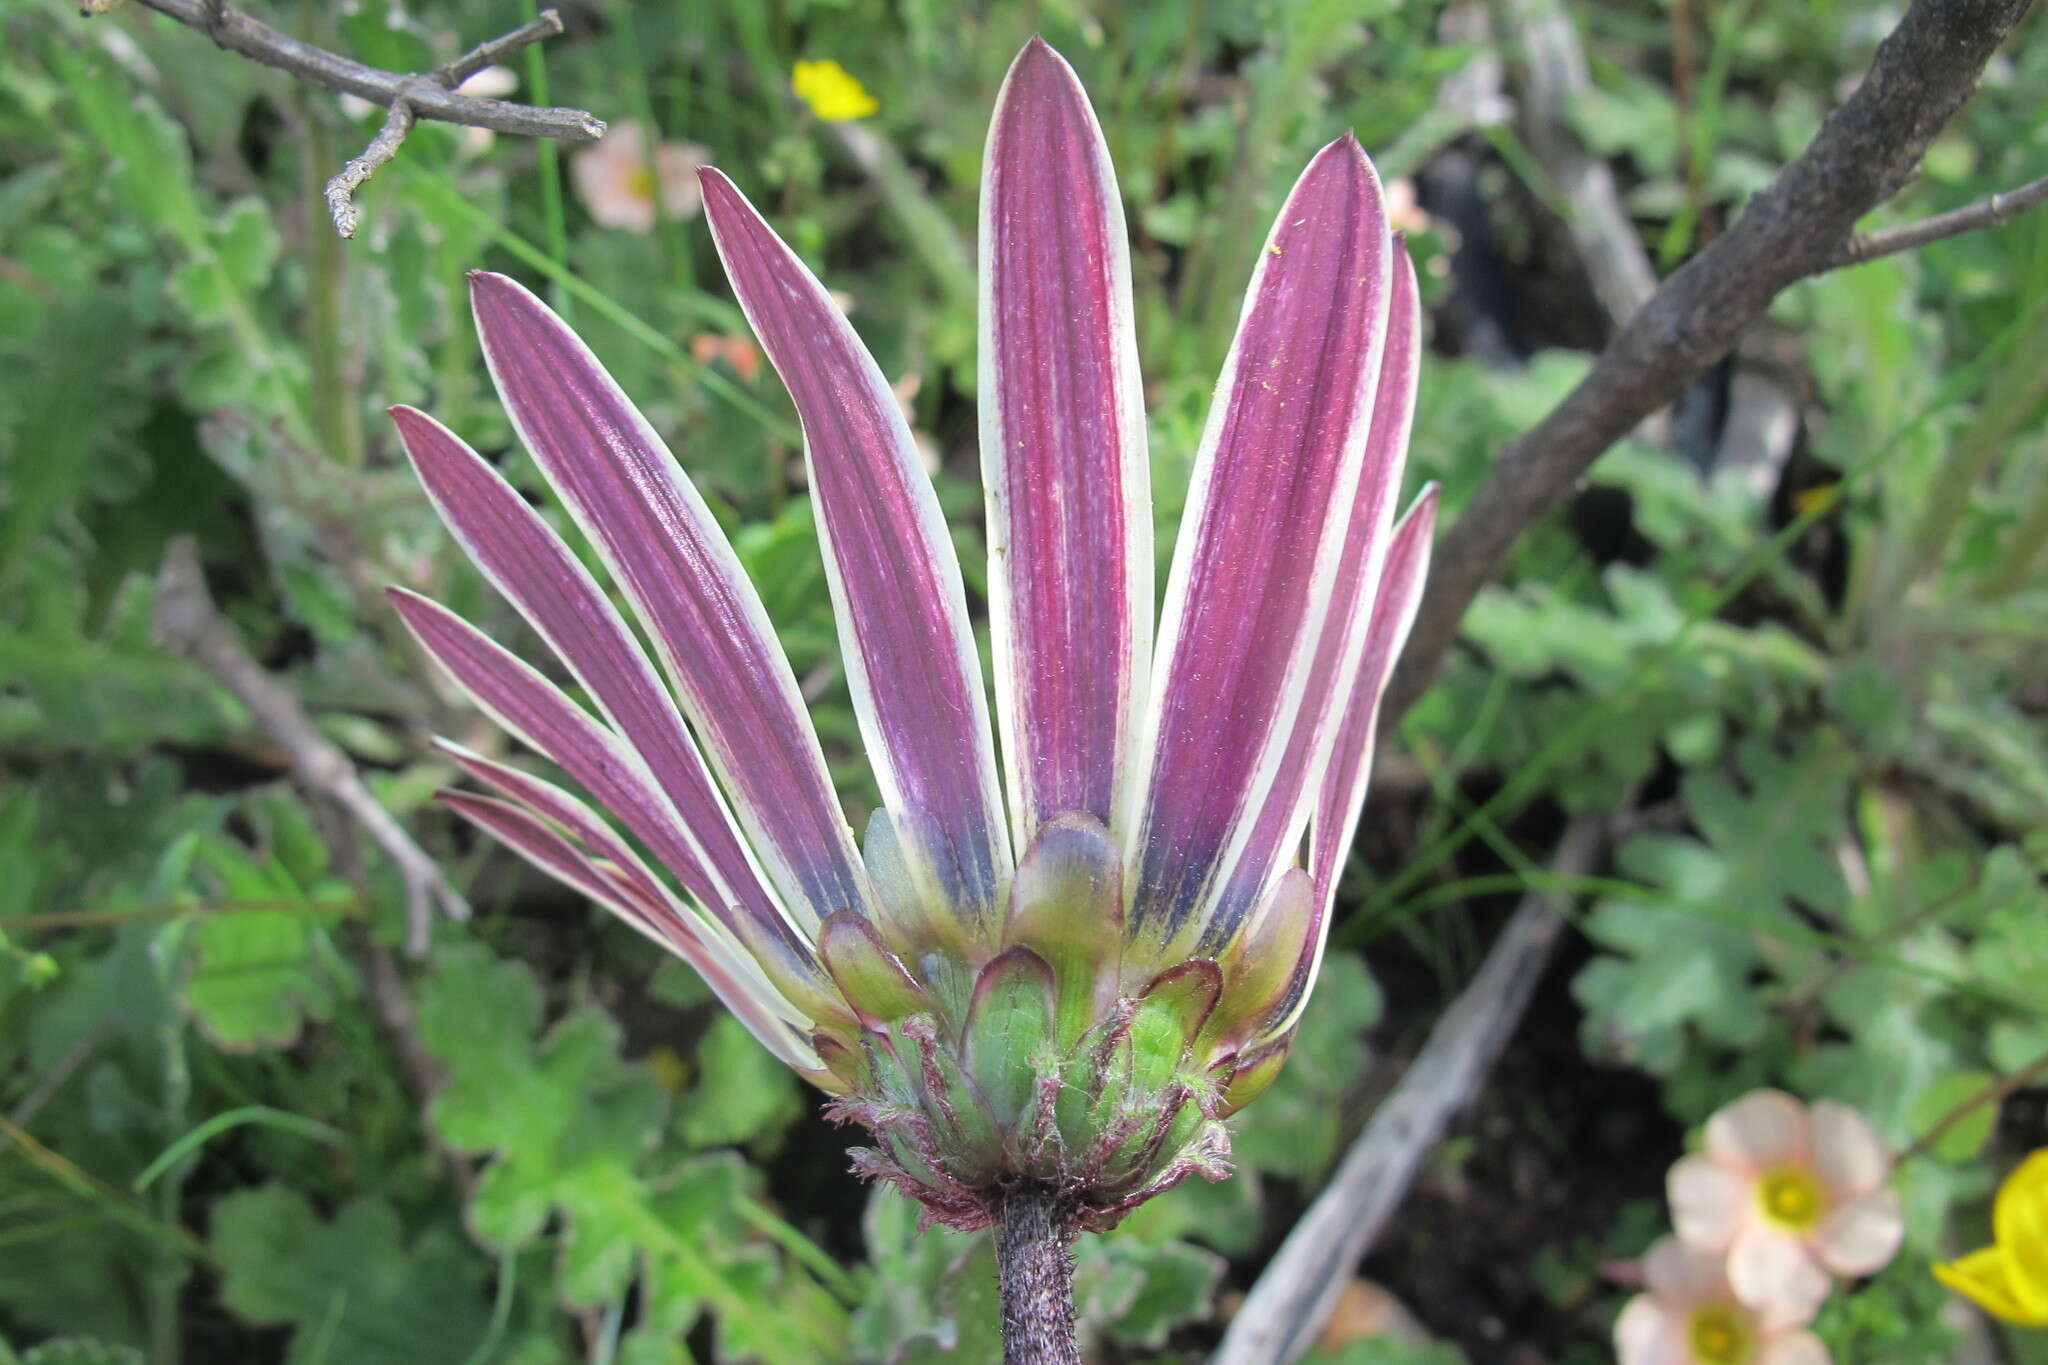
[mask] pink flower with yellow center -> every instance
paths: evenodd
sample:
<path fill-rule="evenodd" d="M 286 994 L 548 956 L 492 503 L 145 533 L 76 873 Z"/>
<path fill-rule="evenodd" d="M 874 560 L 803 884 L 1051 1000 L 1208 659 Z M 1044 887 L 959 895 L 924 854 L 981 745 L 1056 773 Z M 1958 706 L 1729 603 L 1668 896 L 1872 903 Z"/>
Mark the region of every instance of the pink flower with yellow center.
<path fill-rule="evenodd" d="M 666 140 L 655 147 L 650 167 L 644 127 L 630 119 L 613 124 L 602 139 L 577 152 L 572 159 L 571 176 L 578 198 L 598 225 L 646 234 L 655 226 L 657 195 L 662 213 L 671 219 L 686 220 L 698 214 L 702 201 L 697 171 L 707 163 L 708 149 L 694 143 Z"/>
<path fill-rule="evenodd" d="M 1642 1262 L 1648 1292 L 1631 1299 L 1615 1323 L 1614 1336 L 1619 1365 L 1829 1365 L 1830 1356 L 1817 1337 L 1803 1329 L 1808 1316 L 1781 1308 L 1759 1309 L 1741 1302 L 1730 1283 L 1724 1257 L 1692 1247 L 1668 1236 L 1653 1245 Z"/>
<path fill-rule="evenodd" d="M 1825 1099 L 1806 1106 L 1787 1094 L 1769 1089 L 1752 1092 L 1710 1116 L 1705 1129 L 1705 1151 L 1674 1164 L 1666 1184 L 1678 1238 L 1699 1251 L 1726 1257 L 1728 1278 L 1738 1300 L 1754 1308 L 1781 1308 L 1808 1319 L 1830 1291 L 1832 1275 L 1854 1277 L 1874 1273 L 1895 1255 L 1904 1227 L 1897 1194 L 1886 1186 L 1892 1165 L 1889 1149 L 1870 1123 L 1851 1107 Z"/>

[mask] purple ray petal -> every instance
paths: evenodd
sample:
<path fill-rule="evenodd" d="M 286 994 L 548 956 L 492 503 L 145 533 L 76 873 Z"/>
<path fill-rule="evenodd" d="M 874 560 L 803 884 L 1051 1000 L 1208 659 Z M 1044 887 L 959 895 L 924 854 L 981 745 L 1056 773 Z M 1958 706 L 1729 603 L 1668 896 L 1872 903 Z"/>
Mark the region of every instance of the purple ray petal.
<path fill-rule="evenodd" d="M 718 884 L 705 870 L 700 849 L 637 754 L 530 666 L 441 605 L 402 589 L 391 589 L 389 599 L 422 646 L 499 725 L 561 767 L 647 846 L 689 892 L 716 915 L 738 915 L 718 898 Z M 763 922 L 786 961 L 800 966 L 811 954 L 782 916 Z"/>
<path fill-rule="evenodd" d="M 1419 294 L 1412 264 L 1397 242 L 1386 335 L 1365 450 L 1365 462 L 1349 514 L 1346 536 L 1308 677 L 1304 704 L 1297 714 L 1273 784 L 1221 894 L 1198 912 L 1205 927 L 1195 935 L 1196 952 L 1211 956 L 1221 951 L 1248 911 L 1263 898 L 1277 876 L 1294 863 L 1363 657 L 1387 553 L 1413 416 L 1422 345 Z"/>
<path fill-rule="evenodd" d="M 809 1029 L 819 1018 L 806 994 L 787 992 L 763 970 L 755 953 L 732 937 L 722 924 L 695 915 L 649 870 L 636 853 L 597 813 L 564 789 L 514 767 L 490 759 L 442 738 L 434 746 L 472 777 L 498 789 L 513 804 L 546 821 L 598 869 L 617 894 L 629 897 L 629 909 L 645 921 L 645 926 L 675 946 L 704 940 L 753 993 L 764 1000 L 781 1001 L 777 1012 Z M 815 966 L 817 980 L 824 981 L 822 966 Z"/>
<path fill-rule="evenodd" d="M 778 994 L 794 1007 L 789 1016 L 810 1024 L 852 1022 L 850 1014 L 809 946 L 762 926 L 783 927 L 779 916 L 770 920 L 727 914 L 705 921 L 690 913 L 605 820 L 566 790 L 520 769 L 488 759 L 446 739 L 437 739 L 434 746 L 471 776 L 553 824 L 632 893 L 651 921 L 668 936 L 705 936 L 717 941 L 736 965 L 735 970 L 767 996 Z"/>
<path fill-rule="evenodd" d="M 641 618 L 758 858 L 786 906 L 809 929 L 835 908 L 869 913 L 868 893 L 854 845 L 793 677 L 762 605 L 710 511 L 658 436 L 577 336 L 532 294 L 505 276 L 476 271 L 471 277 L 473 306 L 493 380 L 525 444 Z"/>
<path fill-rule="evenodd" d="M 1313 920 L 1301 963 L 1280 1006 L 1263 1034 L 1275 1038 L 1293 1026 L 1313 987 L 1323 953 L 1338 877 L 1360 820 L 1371 773 L 1380 705 L 1419 606 L 1433 543 L 1439 489 L 1433 483 L 1423 490 L 1394 530 L 1360 661 L 1332 747 L 1332 759 L 1322 778 L 1310 827 L 1310 870 L 1313 880 Z"/>
<path fill-rule="evenodd" d="M 1014 62 L 998 100 L 984 160 L 981 208 L 980 414 L 990 547 L 989 589 L 996 686 L 1017 848 L 1051 817 L 1081 811 L 1103 821 L 1121 845 L 1127 836 L 1138 716 L 1144 702 L 1152 631 L 1151 513 L 1145 413 L 1133 322 L 1126 226 L 1107 148 L 1085 93 L 1069 65 L 1035 37 Z"/>
<path fill-rule="evenodd" d="M 515 767 L 485 757 L 449 740 L 436 738 L 433 746 L 471 777 L 499 791 L 503 797 L 543 818 L 591 855 L 617 866 L 620 876 L 636 894 L 638 904 L 657 905 L 671 898 L 663 885 L 630 848 L 596 812 L 565 789 Z"/>
<path fill-rule="evenodd" d="M 1388 311 L 1391 249 L 1377 177 L 1357 141 L 1348 136 L 1324 148 L 1305 170 L 1279 214 L 1260 259 L 1203 438 L 1166 596 L 1148 727 L 1153 741 L 1137 847 L 1133 930 L 1156 943 L 1185 939 L 1198 907 L 1228 883 L 1271 790 L 1300 713 L 1362 467 Z"/>
<path fill-rule="evenodd" d="M 911 854 L 935 880 L 935 888 L 968 922 L 991 927 L 1009 858 L 986 705 L 958 564 L 941 510 L 903 414 L 879 368 L 826 291 L 726 176 L 709 169 L 701 172 L 706 217 L 733 288 L 768 357 L 786 382 L 801 422 L 818 524 L 853 702 L 879 786 Z"/>
<path fill-rule="evenodd" d="M 787 1016 L 788 1006 L 763 983 L 750 980 L 728 951 L 700 932 L 668 932 L 625 880 L 599 865 L 538 816 L 511 801 L 445 790 L 436 797 L 546 872 L 616 912 L 627 923 L 685 959 L 726 1006 L 773 1055 L 795 1069 L 811 1072 L 823 1069 L 805 1034 Z"/>
<path fill-rule="evenodd" d="M 1318 900 L 1326 906 L 1334 893 L 1337 875 L 1361 815 L 1371 771 L 1381 699 L 1419 607 L 1431 555 L 1438 502 L 1437 486 L 1426 486 L 1395 529 L 1364 644 L 1363 655 L 1332 746 L 1332 759 L 1320 785 L 1311 830 L 1311 863 Z"/>
<path fill-rule="evenodd" d="M 782 916 L 668 694 L 633 634 L 581 562 L 500 474 L 451 432 L 417 410 L 397 406 L 390 413 L 412 462 L 435 507 L 481 572 L 522 612 L 647 765 L 701 850 L 701 863 L 713 883 L 701 895 L 708 903 L 722 908 L 737 905 L 768 922 Z"/>

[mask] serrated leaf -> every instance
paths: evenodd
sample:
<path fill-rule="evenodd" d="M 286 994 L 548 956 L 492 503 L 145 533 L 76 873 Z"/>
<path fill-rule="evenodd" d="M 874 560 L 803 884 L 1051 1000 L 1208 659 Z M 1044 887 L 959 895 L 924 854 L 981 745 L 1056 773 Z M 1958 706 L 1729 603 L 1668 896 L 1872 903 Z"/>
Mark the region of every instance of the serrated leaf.
<path fill-rule="evenodd" d="M 467 1249 L 455 1228 L 436 1226 L 408 1244 L 395 1211 L 381 1199 L 364 1199 L 346 1206 L 330 1221 L 320 1220 L 302 1195 L 277 1184 L 229 1194 L 213 1206 L 210 1245 L 221 1269 L 224 1301 L 237 1315 L 253 1323 L 294 1328 L 292 1365 L 321 1356 L 353 1365 L 413 1365 L 422 1360 L 459 1361 L 467 1358 L 490 1327 L 489 1307 L 484 1294 L 484 1263 Z"/>
<path fill-rule="evenodd" d="M 1168 1334 L 1180 1326 L 1206 1318 L 1213 1309 L 1214 1294 L 1226 1268 L 1223 1258 L 1208 1250 L 1178 1242 L 1149 1245 L 1121 1237 L 1099 1243 L 1105 1267 L 1135 1273 L 1136 1285 L 1118 1310 L 1095 1321 L 1111 1339 L 1156 1350 L 1164 1344 Z M 1081 1282 L 1092 1261 L 1084 1261 L 1077 1268 L 1077 1298 L 1082 1294 Z"/>
<path fill-rule="evenodd" d="M 749 1145 L 772 1151 L 788 1127 L 803 1115 L 805 1102 L 793 1073 L 758 1042 L 734 1017 L 721 1012 L 694 1051 L 699 1077 L 679 1102 L 678 1133 L 684 1141 L 695 1147 Z"/>

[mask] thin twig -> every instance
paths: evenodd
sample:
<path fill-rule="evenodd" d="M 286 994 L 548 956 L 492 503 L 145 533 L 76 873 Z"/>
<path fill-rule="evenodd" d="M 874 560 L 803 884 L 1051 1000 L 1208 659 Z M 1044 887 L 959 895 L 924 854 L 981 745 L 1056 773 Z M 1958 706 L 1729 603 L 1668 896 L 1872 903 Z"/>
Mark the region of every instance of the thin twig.
<path fill-rule="evenodd" d="M 2013 190 L 1997 194 L 1967 206 L 1910 223 L 1853 236 L 1844 249 L 1839 264 L 1846 265 L 1863 263 L 1967 232 L 1998 226 L 2048 202 L 2048 177 L 2043 177 Z"/>
<path fill-rule="evenodd" d="M 1896 1158 L 1895 1165 L 1903 1165 L 1929 1152 L 1954 1128 L 1976 1111 L 1988 1104 L 1998 1104 L 2012 1094 L 2048 1079 L 2048 1053 L 2017 1071 L 1979 1090 L 1951 1109 Z"/>
<path fill-rule="evenodd" d="M 416 955 L 425 952 L 434 907 L 457 920 L 468 917 L 468 904 L 443 878 L 437 866 L 365 787 L 345 753 L 317 729 L 294 696 L 264 670 L 217 611 L 206 586 L 193 540 L 180 536 L 168 544 L 158 576 L 152 629 L 161 647 L 194 660 L 237 696 L 259 725 L 285 751 L 296 779 L 306 788 L 327 797 L 349 814 L 393 862 L 404 886 L 408 919 L 408 950 Z"/>
<path fill-rule="evenodd" d="M 1508 446 L 1435 552 L 1430 584 L 1382 715 L 1396 716 L 1428 686 L 1453 642 L 1463 613 L 1483 586 L 1497 579 L 1521 531 L 1565 501 L 1593 461 L 1720 359 L 1789 285 L 1844 264 L 1856 222 L 1911 180 L 1927 147 L 1971 95 L 1988 60 L 2028 11 L 2031 0 L 1914 0 L 1849 98 L 1827 118 L 1809 146 L 1760 193 L 1727 233 L 1669 277 L 1613 337 L 1578 386 L 1536 426 Z"/>
<path fill-rule="evenodd" d="M 327 181 L 323 192 L 337 235 L 352 239 L 359 222 L 359 211 L 353 201 L 354 192 L 379 169 L 394 158 L 417 121 L 414 108 L 408 97 L 401 95 L 391 105 L 379 131 L 362 153 L 346 162 L 341 171 Z"/>
<path fill-rule="evenodd" d="M 116 1026 L 112 1018 L 103 1018 L 80 1036 L 30 1093 L 21 1100 L 7 1116 L 8 1121 L 25 1130 L 47 1102 L 57 1094 L 110 1036 Z"/>
<path fill-rule="evenodd" d="M 1480 970 L 1432 1029 L 1427 1043 L 1352 1146 L 1329 1183 L 1262 1272 L 1209 1365 L 1290 1365 L 1312 1345 L 1358 1263 L 1390 1220 L 1427 1158 L 1444 1136 L 1451 1120 L 1477 1093 L 1524 1012 L 1565 924 L 1551 894 L 1530 892 L 1497 938 Z M 1550 867 L 1559 878 L 1582 877 L 1592 866 L 1607 832 L 1601 822 L 1587 819 L 1568 827 Z"/>
<path fill-rule="evenodd" d="M 547 10 L 529 23 L 476 46 L 432 73 L 397 73 L 373 67 L 292 37 L 219 0 L 139 0 L 142 5 L 209 36 L 218 46 L 327 90 L 353 95 L 392 110 L 375 139 L 328 184 L 327 198 L 337 231 L 345 238 L 353 233 L 357 215 L 348 196 L 393 156 L 418 117 L 520 135 L 588 142 L 604 135 L 605 123 L 584 109 L 534 106 L 461 94 L 454 88 L 478 71 L 564 29 L 557 11 Z"/>

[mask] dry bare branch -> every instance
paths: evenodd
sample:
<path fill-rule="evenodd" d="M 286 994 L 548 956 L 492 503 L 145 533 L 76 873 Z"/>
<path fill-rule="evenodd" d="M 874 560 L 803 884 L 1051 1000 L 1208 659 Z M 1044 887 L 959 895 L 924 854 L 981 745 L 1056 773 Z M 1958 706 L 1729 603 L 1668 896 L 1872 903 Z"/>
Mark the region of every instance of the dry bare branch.
<path fill-rule="evenodd" d="M 534 106 L 461 94 L 455 88 L 470 76 L 532 44 L 563 31 L 559 13 L 549 9 L 522 27 L 480 44 L 433 73 L 399 73 L 376 68 L 290 36 L 219 0 L 138 0 L 146 7 L 208 35 L 218 46 L 327 90 L 352 95 L 392 110 L 371 145 L 328 184 L 326 195 L 337 231 L 344 237 L 352 236 L 357 217 L 350 196 L 372 173 L 391 159 L 418 117 L 506 133 L 574 141 L 593 141 L 604 133 L 606 124 L 584 109 Z"/>
<path fill-rule="evenodd" d="M 415 954 L 425 952 L 434 907 L 459 921 L 470 913 L 463 898 L 446 882 L 435 863 L 366 788 L 346 754 L 317 729 L 294 695 L 262 668 L 214 606 L 192 538 L 182 535 L 168 544 L 158 575 L 151 633 L 162 648 L 195 661 L 239 699 L 257 723 L 285 753 L 295 779 L 306 789 L 330 799 L 356 821 L 397 867 L 405 891 L 408 920 L 408 949 Z"/>
<path fill-rule="evenodd" d="M 1853 236 L 1843 251 L 1838 265 L 1854 265 L 1917 248 L 1942 239 L 2003 224 L 2048 202 L 2048 177 L 2043 177 L 2013 190 L 1993 195 L 1976 203 L 1918 221 Z"/>
<path fill-rule="evenodd" d="M 1973 92 L 1987 61 L 2029 10 L 2031 0 L 1916 0 L 1881 46 L 1855 92 L 1829 115 L 1808 147 L 1761 191 L 1729 231 L 1668 278 L 1612 338 L 1582 382 L 1542 421 L 1508 446 L 1435 553 L 1429 587 L 1385 712 L 1396 716 L 1428 686 L 1452 643 L 1465 610 L 1481 588 L 1499 576 L 1514 542 L 1528 525 L 1563 503 L 1594 460 L 1721 358 L 1784 289 L 1799 281 L 1869 256 L 1852 256 L 1855 223 L 1908 183 L 1927 147 Z M 1958 230 L 1987 225 L 2017 210 L 1986 210 Z"/>

